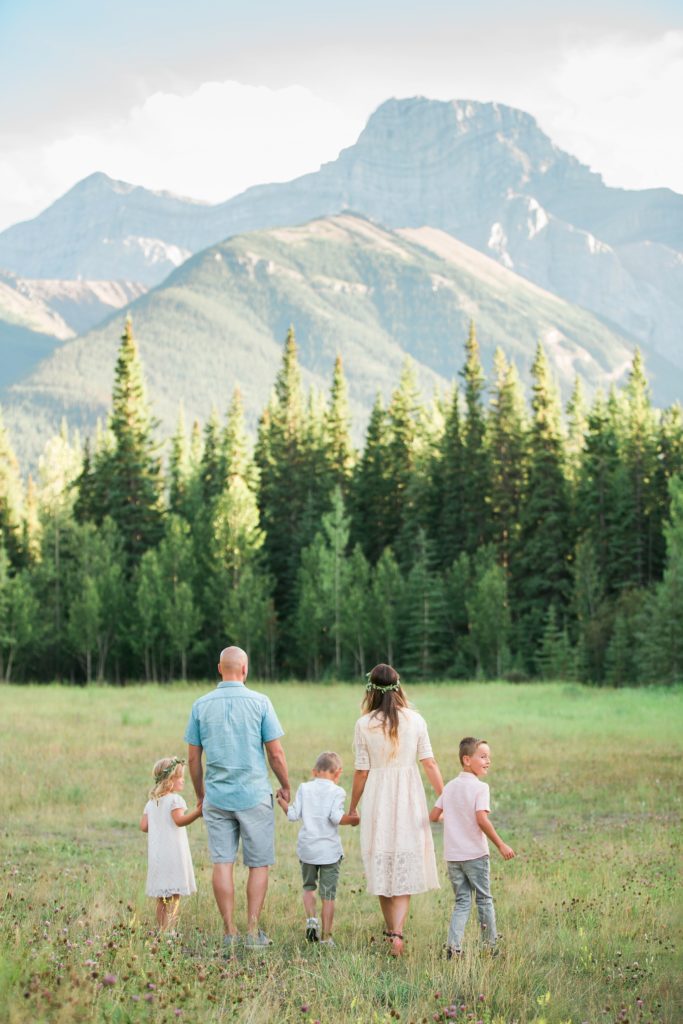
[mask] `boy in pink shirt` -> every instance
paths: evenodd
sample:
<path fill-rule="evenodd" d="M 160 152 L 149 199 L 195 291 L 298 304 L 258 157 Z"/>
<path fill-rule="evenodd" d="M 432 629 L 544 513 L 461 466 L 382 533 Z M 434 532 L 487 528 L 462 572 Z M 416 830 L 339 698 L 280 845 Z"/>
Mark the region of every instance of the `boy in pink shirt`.
<path fill-rule="evenodd" d="M 487 741 L 466 736 L 460 742 L 458 755 L 463 769 L 456 778 L 447 783 L 430 814 L 430 821 L 444 820 L 444 852 L 449 877 L 455 893 L 455 903 L 449 927 L 446 951 L 447 959 L 461 954 L 464 932 L 471 910 L 472 893 L 475 893 L 483 943 L 490 948 L 495 947 L 497 936 L 495 912 L 490 889 L 489 850 L 487 837 L 496 845 L 504 859 L 509 860 L 515 856 L 514 851 L 501 840 L 489 819 L 490 806 L 489 787 L 482 779 L 488 772 L 490 765 L 490 750 Z"/>

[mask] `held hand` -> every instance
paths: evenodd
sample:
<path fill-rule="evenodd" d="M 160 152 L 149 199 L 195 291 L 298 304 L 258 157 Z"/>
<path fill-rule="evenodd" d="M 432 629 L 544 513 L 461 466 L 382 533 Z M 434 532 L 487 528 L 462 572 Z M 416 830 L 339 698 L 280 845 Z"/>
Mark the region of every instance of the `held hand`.
<path fill-rule="evenodd" d="M 349 811 L 348 817 L 353 820 L 348 821 L 351 827 L 355 827 L 359 826 L 360 822 L 360 816 L 357 810 L 353 811 Z"/>
<path fill-rule="evenodd" d="M 516 855 L 513 849 L 509 846 L 504 843 L 502 843 L 499 848 L 499 851 L 505 860 L 509 860 L 513 859 Z"/>
<path fill-rule="evenodd" d="M 196 806 L 197 811 L 199 812 L 199 816 L 203 816 L 203 798 L 199 800 L 198 799 Z"/>
<path fill-rule="evenodd" d="M 277 802 L 285 814 L 288 810 L 288 803 L 281 794 L 279 791 L 276 795 Z"/>
<path fill-rule="evenodd" d="M 284 800 L 287 806 L 289 805 L 291 795 L 289 787 L 281 787 L 276 793 L 276 798 L 279 802 L 280 799 Z"/>

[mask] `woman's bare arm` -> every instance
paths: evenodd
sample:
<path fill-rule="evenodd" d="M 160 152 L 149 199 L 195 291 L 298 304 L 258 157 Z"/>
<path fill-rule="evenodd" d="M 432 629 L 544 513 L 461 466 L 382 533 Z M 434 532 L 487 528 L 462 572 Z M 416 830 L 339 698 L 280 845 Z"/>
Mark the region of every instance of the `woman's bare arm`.
<path fill-rule="evenodd" d="M 432 786 L 437 797 L 441 795 L 444 785 L 441 773 L 436 760 L 432 757 L 421 759 L 420 762 Z"/>
<path fill-rule="evenodd" d="M 351 799 L 349 810 L 349 815 L 354 814 L 361 799 L 363 794 L 369 772 L 369 770 L 357 770 L 354 771 Z"/>

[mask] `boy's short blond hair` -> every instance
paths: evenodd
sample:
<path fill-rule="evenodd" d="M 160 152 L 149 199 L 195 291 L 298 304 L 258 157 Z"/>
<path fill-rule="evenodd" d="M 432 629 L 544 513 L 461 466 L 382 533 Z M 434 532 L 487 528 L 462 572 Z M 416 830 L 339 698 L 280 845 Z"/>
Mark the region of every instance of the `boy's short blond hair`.
<path fill-rule="evenodd" d="M 330 751 L 325 751 L 320 754 L 317 759 L 314 766 L 314 771 L 321 772 L 335 772 L 342 768 L 342 762 L 340 757 L 336 752 Z"/>
<path fill-rule="evenodd" d="M 461 765 L 465 763 L 463 759 L 465 756 L 472 757 L 480 744 L 487 743 L 487 740 L 473 737 L 466 737 L 461 740 L 459 746 L 459 758 Z"/>

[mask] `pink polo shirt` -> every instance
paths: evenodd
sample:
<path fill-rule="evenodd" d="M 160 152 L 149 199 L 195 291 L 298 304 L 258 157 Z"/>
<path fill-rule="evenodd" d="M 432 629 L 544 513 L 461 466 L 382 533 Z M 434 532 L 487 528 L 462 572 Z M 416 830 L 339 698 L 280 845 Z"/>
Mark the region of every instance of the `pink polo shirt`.
<path fill-rule="evenodd" d="M 466 861 L 489 855 L 488 841 L 478 824 L 476 818 L 476 812 L 481 810 L 490 811 L 489 786 L 472 773 L 463 771 L 456 778 L 447 783 L 441 795 L 436 802 L 436 806 L 443 809 L 444 835 L 444 856 L 447 861 Z"/>

